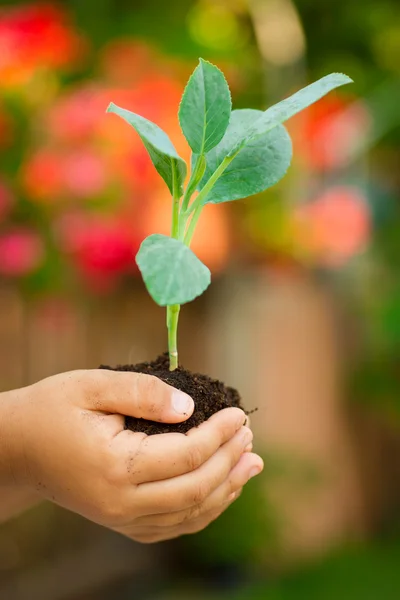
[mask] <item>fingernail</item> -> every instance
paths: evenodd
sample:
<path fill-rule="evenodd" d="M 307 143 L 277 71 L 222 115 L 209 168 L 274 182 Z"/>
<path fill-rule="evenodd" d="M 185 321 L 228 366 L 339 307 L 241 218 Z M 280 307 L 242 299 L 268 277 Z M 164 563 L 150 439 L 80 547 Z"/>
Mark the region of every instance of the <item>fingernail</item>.
<path fill-rule="evenodd" d="M 236 493 L 234 492 L 232 493 L 228 496 L 228 502 L 232 502 L 235 498 L 236 497 Z"/>
<path fill-rule="evenodd" d="M 261 468 L 259 467 L 253 467 L 250 471 L 248 476 L 249 478 L 250 479 L 256 476 L 261 472 Z"/>
<path fill-rule="evenodd" d="M 244 452 L 251 452 L 253 448 L 253 444 L 251 443 L 247 445 L 244 450 L 246 451 Z"/>
<path fill-rule="evenodd" d="M 172 404 L 174 411 L 180 415 L 187 415 L 192 412 L 193 408 L 193 401 L 191 397 L 184 393 L 180 391 L 174 391 L 172 395 Z"/>

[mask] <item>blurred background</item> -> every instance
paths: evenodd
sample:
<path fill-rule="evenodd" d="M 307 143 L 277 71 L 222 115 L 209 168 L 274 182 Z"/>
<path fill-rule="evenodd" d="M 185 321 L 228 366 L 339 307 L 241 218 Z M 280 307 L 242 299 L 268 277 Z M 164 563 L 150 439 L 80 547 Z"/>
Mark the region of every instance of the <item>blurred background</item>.
<path fill-rule="evenodd" d="M 330 95 L 288 124 L 294 143 L 294 160 L 287 177 L 267 193 L 242 201 L 205 209 L 192 248 L 213 272 L 213 284 L 202 298 L 184 307 L 180 327 L 180 356 L 185 367 L 215 376 L 238 388 L 248 409 L 258 408 L 252 419 L 257 449 L 267 464 L 262 478 L 249 484 L 241 499 L 216 523 L 200 534 L 157 546 L 139 546 L 51 505 L 42 505 L 0 527 L 0 598 L 7 600 L 62 600 L 228 598 L 240 600 L 396 599 L 400 597 L 400 108 L 400 6 L 397 0 L 183 0 L 71 0 L 67 2 L 0 2 L 0 389 L 19 387 L 64 370 L 153 359 L 166 349 L 165 315 L 146 293 L 132 258 L 146 234 L 168 232 L 170 209 L 168 193 L 134 132 L 104 111 L 110 100 L 141 114 L 165 128 L 182 156 L 190 156 L 177 122 L 177 107 L 185 83 L 200 55 L 221 66 L 229 81 L 235 107 L 264 108 L 330 71 L 346 72 L 356 83 Z"/>

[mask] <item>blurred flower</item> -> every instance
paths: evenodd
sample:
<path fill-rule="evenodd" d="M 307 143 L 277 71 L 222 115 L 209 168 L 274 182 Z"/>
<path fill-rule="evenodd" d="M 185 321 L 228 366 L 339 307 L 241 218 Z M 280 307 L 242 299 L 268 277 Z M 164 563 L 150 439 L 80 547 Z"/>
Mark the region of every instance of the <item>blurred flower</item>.
<path fill-rule="evenodd" d="M 99 117 L 104 114 L 107 105 L 102 90 L 97 86 L 90 84 L 63 93 L 57 100 L 50 109 L 46 119 L 46 125 L 49 133 L 53 139 L 66 143 L 76 143 L 81 144 L 91 139 L 94 134 L 98 131 Z"/>
<path fill-rule="evenodd" d="M 42 241 L 38 233 L 32 230 L 21 228 L 5 233 L 0 236 L 0 274 L 8 276 L 17 277 L 27 275 L 35 271 L 41 264 L 44 258 L 44 249 Z"/>
<path fill-rule="evenodd" d="M 139 248 L 141 239 L 136 229 L 124 221 L 115 217 L 96 215 L 89 215 L 82 213 L 76 213 L 63 216 L 56 225 L 56 238 L 62 251 L 70 255 L 89 286 L 103 287 L 112 283 L 121 275 L 136 270 L 134 258 Z"/>
<path fill-rule="evenodd" d="M 102 158 L 91 149 L 85 149 L 60 153 L 49 149 L 39 151 L 30 158 L 23 167 L 22 175 L 25 188 L 32 198 L 38 201 L 49 203 L 56 203 L 61 200 L 66 200 L 70 198 L 81 199 L 96 197 L 103 192 L 107 181 L 107 166 Z"/>
<path fill-rule="evenodd" d="M 371 219 L 366 200 L 362 192 L 358 188 L 347 186 L 337 186 L 329 189 L 321 194 L 319 198 L 297 209 L 295 216 L 297 228 L 297 239 L 300 244 L 312 258 L 321 264 L 332 267 L 339 267 L 354 255 L 361 253 L 366 247 L 369 240 L 371 228 Z"/>
<path fill-rule="evenodd" d="M 106 185 L 107 177 L 107 166 L 101 158 L 89 149 L 69 154 L 65 157 L 62 163 L 62 178 L 65 191 L 77 198 L 88 198 L 95 197 L 103 192 Z"/>
<path fill-rule="evenodd" d="M 52 3 L 23 4 L 17 7 L 2 7 L 0 14 L 0 83 L 6 86 L 26 83 L 37 68 L 51 68 L 70 67 L 82 53 L 82 40 L 68 22 L 64 9 Z"/>
<path fill-rule="evenodd" d="M 34 199 L 38 201 L 53 202 L 56 200 L 63 188 L 63 179 L 62 160 L 53 151 L 46 149 L 40 149 L 28 159 L 26 161 L 21 170 L 21 175 L 26 192 Z"/>
<path fill-rule="evenodd" d="M 359 143 L 366 137 L 371 125 L 371 116 L 366 106 L 359 101 L 351 104 L 339 96 L 330 95 L 309 107 L 304 113 L 296 117 L 290 127 L 294 138 L 294 156 L 298 156 L 300 160 L 305 160 L 308 165 L 315 169 L 328 170 L 337 168 L 346 164 Z"/>

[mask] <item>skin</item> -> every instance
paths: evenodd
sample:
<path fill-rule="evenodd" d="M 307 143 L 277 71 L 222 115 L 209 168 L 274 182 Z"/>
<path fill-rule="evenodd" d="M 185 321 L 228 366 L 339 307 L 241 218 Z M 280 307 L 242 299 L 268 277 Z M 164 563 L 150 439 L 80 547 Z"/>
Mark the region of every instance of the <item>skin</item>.
<path fill-rule="evenodd" d="M 51 377 L 28 387 L 0 394 L 0 519 L 4 519 L 43 499 L 50 500 L 95 522 L 143 543 L 156 542 L 199 531 L 220 515 L 239 495 L 245 483 L 264 468 L 261 458 L 251 452 L 253 433 L 245 425 L 245 414 L 237 408 L 225 409 L 186 434 L 172 433 L 151 436 L 124 430 L 124 415 L 171 423 L 183 422 L 193 413 L 193 400 L 156 378 L 148 375 L 100 370 L 69 372 Z"/>

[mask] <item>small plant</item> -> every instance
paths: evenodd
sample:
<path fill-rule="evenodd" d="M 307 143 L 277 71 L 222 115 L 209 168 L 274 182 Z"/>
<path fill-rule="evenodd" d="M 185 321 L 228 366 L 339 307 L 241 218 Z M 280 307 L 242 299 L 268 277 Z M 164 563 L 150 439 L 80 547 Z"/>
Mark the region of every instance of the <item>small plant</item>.
<path fill-rule="evenodd" d="M 321 98 L 333 89 L 353 81 L 344 74 L 333 74 L 326 76 L 265 111 L 250 109 L 232 110 L 230 90 L 223 74 L 217 67 L 200 58 L 199 64 L 188 81 L 179 108 L 179 123 L 192 152 L 190 176 L 186 186 L 187 164 L 178 155 L 168 136 L 157 125 L 142 117 L 111 103 L 107 110 L 122 118 L 135 129 L 145 146 L 155 167 L 167 185 L 172 195 L 172 218 L 171 237 L 159 234 L 152 234 L 144 240 L 135 258 L 149 293 L 157 304 L 167 307 L 167 321 L 170 370 L 175 370 L 178 365 L 177 331 L 180 307 L 203 293 L 211 282 L 210 271 L 189 248 L 204 205 L 210 203 L 216 204 L 239 199 L 262 192 L 282 179 L 289 167 L 292 156 L 292 146 L 290 136 L 282 123 Z"/>

